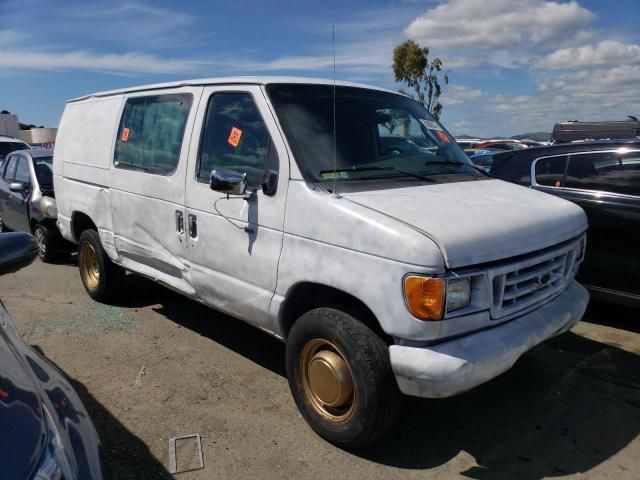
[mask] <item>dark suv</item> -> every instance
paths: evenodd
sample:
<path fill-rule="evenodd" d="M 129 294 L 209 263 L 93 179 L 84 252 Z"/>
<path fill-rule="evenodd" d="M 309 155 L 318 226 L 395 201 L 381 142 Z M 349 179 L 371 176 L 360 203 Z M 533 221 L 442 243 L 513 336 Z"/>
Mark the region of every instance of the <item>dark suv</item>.
<path fill-rule="evenodd" d="M 523 185 L 573 201 L 582 207 L 587 214 L 589 222 L 586 257 L 577 279 L 591 290 L 592 296 L 640 307 L 640 256 L 637 249 L 640 244 L 640 140 L 604 141 L 567 144 L 505 152 L 495 155 L 490 173 L 497 178 Z"/>

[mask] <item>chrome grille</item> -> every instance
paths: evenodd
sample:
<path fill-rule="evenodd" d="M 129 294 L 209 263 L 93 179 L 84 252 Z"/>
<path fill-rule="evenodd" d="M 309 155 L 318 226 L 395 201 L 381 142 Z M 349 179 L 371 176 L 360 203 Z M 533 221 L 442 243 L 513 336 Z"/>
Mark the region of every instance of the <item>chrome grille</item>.
<path fill-rule="evenodd" d="M 578 258 L 585 240 L 584 236 L 559 248 L 512 263 L 489 269 L 489 276 L 493 290 L 491 312 L 492 318 L 498 319 L 536 305 L 564 289 L 574 276 L 582 258 Z"/>

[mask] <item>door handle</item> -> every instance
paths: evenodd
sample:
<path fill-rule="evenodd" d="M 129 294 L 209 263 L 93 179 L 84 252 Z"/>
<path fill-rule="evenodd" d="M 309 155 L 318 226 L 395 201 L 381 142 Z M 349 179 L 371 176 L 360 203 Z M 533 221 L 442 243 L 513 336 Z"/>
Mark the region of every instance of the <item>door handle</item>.
<path fill-rule="evenodd" d="M 188 216 L 188 222 L 189 234 L 191 238 L 196 238 L 197 236 L 197 219 L 196 215 L 190 214 Z"/>
<path fill-rule="evenodd" d="M 182 236 L 184 233 L 184 217 L 183 212 L 176 210 L 175 214 L 176 220 L 176 230 L 179 236 Z"/>

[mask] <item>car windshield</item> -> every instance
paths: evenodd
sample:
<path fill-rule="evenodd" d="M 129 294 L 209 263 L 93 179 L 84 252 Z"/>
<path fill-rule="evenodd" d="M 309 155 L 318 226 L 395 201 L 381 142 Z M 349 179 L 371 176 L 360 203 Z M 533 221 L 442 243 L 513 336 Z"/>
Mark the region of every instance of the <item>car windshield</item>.
<path fill-rule="evenodd" d="M 11 141 L 7 142 L 0 142 L 0 164 L 8 154 L 14 151 L 19 150 L 28 150 L 31 148 L 27 144 L 20 142 L 16 142 Z"/>
<path fill-rule="evenodd" d="M 403 177 L 430 181 L 431 176 L 458 174 L 482 177 L 449 133 L 418 102 L 399 94 L 361 88 L 340 86 L 335 87 L 335 145 L 334 140 L 333 85 L 283 84 L 270 84 L 267 90 L 305 179 L 315 182 L 331 180 L 343 181 L 373 179 L 377 180 Z"/>
<path fill-rule="evenodd" d="M 52 168 L 53 164 L 53 157 L 38 157 L 33 159 L 35 172 L 38 182 L 41 186 L 53 186 L 53 172 Z"/>

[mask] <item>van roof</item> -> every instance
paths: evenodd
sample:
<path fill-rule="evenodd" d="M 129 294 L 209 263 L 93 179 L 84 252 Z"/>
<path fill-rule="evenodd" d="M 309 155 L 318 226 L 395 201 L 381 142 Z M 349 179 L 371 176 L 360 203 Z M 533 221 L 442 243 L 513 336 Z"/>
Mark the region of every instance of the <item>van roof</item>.
<path fill-rule="evenodd" d="M 334 81 L 330 79 L 305 77 L 275 76 L 237 76 L 233 77 L 214 77 L 161 83 L 130 87 L 94 93 L 71 99 L 67 103 L 79 101 L 94 97 L 103 97 L 120 94 L 150 90 L 166 89 L 184 86 L 221 85 L 265 85 L 273 83 L 291 83 L 325 85 L 333 85 Z M 336 81 L 335 84 L 339 86 L 348 86 L 378 90 L 401 95 L 401 94 L 392 90 L 385 89 L 369 85 L 342 81 Z"/>

